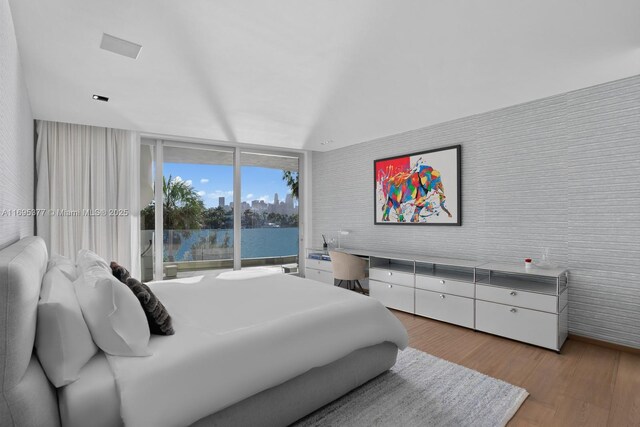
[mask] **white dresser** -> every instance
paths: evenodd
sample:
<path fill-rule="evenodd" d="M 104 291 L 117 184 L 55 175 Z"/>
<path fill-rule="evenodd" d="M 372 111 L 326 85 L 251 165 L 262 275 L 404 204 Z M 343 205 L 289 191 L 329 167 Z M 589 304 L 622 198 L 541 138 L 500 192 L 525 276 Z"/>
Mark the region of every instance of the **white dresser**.
<path fill-rule="evenodd" d="M 451 323 L 470 328 L 474 328 L 475 321 L 474 316 L 474 299 L 475 295 L 474 282 L 474 268 L 477 263 L 476 261 L 431 257 L 416 258 L 415 265 L 416 271 L 415 314 Z"/>
<path fill-rule="evenodd" d="M 414 301 L 415 278 L 414 261 L 410 259 L 403 258 L 403 255 L 397 254 L 392 257 L 380 257 L 371 255 L 369 258 L 369 295 L 379 300 L 387 307 L 407 312 L 413 313 L 415 308 Z"/>
<path fill-rule="evenodd" d="M 343 249 L 344 252 L 369 258 L 369 295 L 381 301 L 386 307 L 454 324 L 559 351 L 568 335 L 568 290 L 569 272 L 563 268 L 525 268 L 524 264 L 496 263 L 485 263 L 469 260 L 423 256 L 411 256 L 406 254 L 350 249 Z M 330 260 L 306 258 L 305 277 L 330 284 L 334 283 Z"/>
<path fill-rule="evenodd" d="M 377 255 L 370 255 L 370 283 L 370 295 L 379 300 L 388 307 L 415 314 L 467 327 L 474 328 L 474 268 L 477 262 L 473 261 L 433 257 L 414 257 L 410 259 L 398 254 L 385 254 L 385 256 Z"/>
<path fill-rule="evenodd" d="M 476 329 L 482 331 L 510 338 L 559 351 L 568 335 L 568 270 L 553 268 L 543 269 L 534 267 L 528 268 L 519 265 L 499 263 L 488 263 L 476 267 Z"/>
<path fill-rule="evenodd" d="M 327 259 L 316 259 L 307 257 L 305 260 L 305 277 L 309 279 L 315 280 L 320 282 L 332 285 L 334 284 L 333 272 L 332 271 L 331 261 Z"/>

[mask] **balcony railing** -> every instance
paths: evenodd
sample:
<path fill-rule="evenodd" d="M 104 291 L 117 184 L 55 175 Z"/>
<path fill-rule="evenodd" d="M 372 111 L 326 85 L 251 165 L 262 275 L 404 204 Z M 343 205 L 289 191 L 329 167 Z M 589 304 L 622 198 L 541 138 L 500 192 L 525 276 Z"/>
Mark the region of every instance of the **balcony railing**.
<path fill-rule="evenodd" d="M 163 258 L 164 264 L 176 265 L 179 271 L 211 270 L 221 268 L 229 268 L 233 266 L 234 246 L 232 229 L 195 229 L 193 230 L 165 230 L 163 234 Z M 241 247 L 242 251 L 241 257 L 243 266 L 276 265 L 298 263 L 298 228 L 284 228 L 266 227 L 264 228 L 243 228 L 241 232 L 242 243 Z M 153 251 L 149 250 L 143 257 L 143 269 L 152 270 Z M 154 230 L 142 230 L 141 235 L 141 242 L 149 242 L 153 240 Z"/>

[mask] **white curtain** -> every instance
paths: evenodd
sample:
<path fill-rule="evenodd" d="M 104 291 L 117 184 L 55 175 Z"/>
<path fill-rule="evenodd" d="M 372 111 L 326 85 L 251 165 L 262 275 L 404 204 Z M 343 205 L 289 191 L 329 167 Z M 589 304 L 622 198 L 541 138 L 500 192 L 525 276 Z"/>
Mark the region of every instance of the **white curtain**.
<path fill-rule="evenodd" d="M 84 248 L 92 250 L 108 261 L 115 260 L 128 268 L 136 278 L 140 276 L 139 243 L 139 222 L 140 164 L 139 137 L 135 132 L 97 127 L 45 121 L 37 121 L 36 167 L 37 171 L 36 207 L 44 212 L 37 217 L 37 232 L 46 242 L 50 253 L 64 255 L 74 259 L 78 250 Z"/>

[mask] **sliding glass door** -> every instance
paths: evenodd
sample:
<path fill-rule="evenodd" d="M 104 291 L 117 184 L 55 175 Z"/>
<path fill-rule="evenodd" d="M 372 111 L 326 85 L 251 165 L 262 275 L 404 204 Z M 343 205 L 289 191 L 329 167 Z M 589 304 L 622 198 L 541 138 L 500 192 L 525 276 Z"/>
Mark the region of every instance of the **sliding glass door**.
<path fill-rule="evenodd" d="M 242 198 L 241 209 L 241 234 L 242 238 L 241 255 L 241 267 L 265 267 L 278 268 L 288 272 L 297 271 L 299 247 L 298 170 L 298 157 L 242 151 L 240 159 L 241 167 Z"/>
<path fill-rule="evenodd" d="M 141 149 L 141 255 L 144 281 L 215 273 L 241 267 L 273 268 L 288 272 L 297 272 L 299 247 L 298 156 L 242 151 L 236 148 L 143 139 Z"/>
<path fill-rule="evenodd" d="M 233 150 L 214 147 L 199 148 L 169 145 L 166 141 L 163 145 L 163 208 L 164 278 L 182 277 L 198 274 L 202 271 L 233 268 L 233 216 L 229 201 L 233 195 Z"/>

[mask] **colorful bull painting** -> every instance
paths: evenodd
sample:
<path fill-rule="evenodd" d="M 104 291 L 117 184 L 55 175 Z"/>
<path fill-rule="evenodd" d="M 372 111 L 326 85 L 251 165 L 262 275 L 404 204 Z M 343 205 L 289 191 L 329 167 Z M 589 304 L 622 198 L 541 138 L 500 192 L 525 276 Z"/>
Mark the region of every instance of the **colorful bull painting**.
<path fill-rule="evenodd" d="M 376 194 L 376 223 L 435 224 L 460 225 L 459 210 L 460 181 L 459 166 L 459 145 L 445 149 L 386 159 L 378 160 L 374 163 Z"/>

